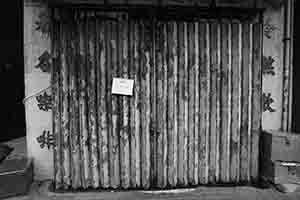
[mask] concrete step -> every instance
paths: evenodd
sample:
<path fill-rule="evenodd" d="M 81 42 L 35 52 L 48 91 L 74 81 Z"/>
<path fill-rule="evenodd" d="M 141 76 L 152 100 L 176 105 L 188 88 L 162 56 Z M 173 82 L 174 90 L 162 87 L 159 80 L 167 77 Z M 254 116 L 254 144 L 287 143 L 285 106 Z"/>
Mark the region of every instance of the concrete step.
<path fill-rule="evenodd" d="M 296 162 L 300 162 L 300 154 L 299 156 L 300 148 L 300 134 L 287 132 L 274 131 L 270 130 L 265 130 L 262 132 L 261 139 L 261 152 L 262 162 L 266 159 L 273 161 L 283 161 Z"/>
<path fill-rule="evenodd" d="M 33 181 L 33 167 L 32 160 L 25 157 L 24 158 L 20 158 L 8 159 L 4 160 L 0 165 L 0 199 L 12 196 L 21 195 L 26 194 L 29 190 L 30 186 Z"/>

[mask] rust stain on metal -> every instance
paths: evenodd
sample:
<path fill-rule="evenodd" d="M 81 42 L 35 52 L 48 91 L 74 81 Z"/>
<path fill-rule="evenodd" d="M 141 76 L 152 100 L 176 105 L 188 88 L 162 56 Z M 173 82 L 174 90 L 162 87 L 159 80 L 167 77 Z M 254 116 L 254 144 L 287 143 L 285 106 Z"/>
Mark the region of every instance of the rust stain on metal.
<path fill-rule="evenodd" d="M 53 55 L 58 55 L 53 63 L 52 80 L 56 80 L 53 89 L 53 131 L 55 138 L 55 180 L 56 188 L 65 187 L 80 188 L 141 188 L 148 189 L 152 187 L 163 188 L 211 183 L 249 181 L 257 179 L 259 131 L 261 87 L 260 77 L 261 67 L 261 47 L 258 41 L 263 33 L 259 24 L 228 22 L 223 24 L 215 20 L 194 22 L 122 19 L 114 22 L 102 19 L 82 17 L 67 28 L 58 21 L 55 27 L 59 30 L 53 34 Z M 111 95 L 111 86 L 112 78 L 117 76 L 134 79 L 134 91 L 131 97 Z M 74 30 L 79 34 L 67 34 Z"/>

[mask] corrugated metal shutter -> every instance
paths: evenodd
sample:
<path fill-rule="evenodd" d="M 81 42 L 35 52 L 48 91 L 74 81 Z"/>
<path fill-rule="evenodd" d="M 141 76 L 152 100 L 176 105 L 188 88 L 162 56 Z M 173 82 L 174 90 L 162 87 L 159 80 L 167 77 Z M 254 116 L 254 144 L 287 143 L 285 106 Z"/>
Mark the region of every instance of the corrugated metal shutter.
<path fill-rule="evenodd" d="M 56 139 L 55 156 L 55 180 L 56 188 L 145 188 L 162 188 L 203 184 L 249 182 L 258 179 L 258 149 L 261 113 L 261 55 L 262 25 L 258 23 L 240 22 L 229 20 L 198 20 L 190 22 L 128 19 L 122 15 L 97 15 L 91 12 L 76 14 L 76 20 L 54 21 L 52 40 L 53 44 L 53 98 L 54 102 L 53 115 L 53 129 Z M 113 76 L 134 79 L 134 93 L 132 97 L 111 95 L 111 85 Z"/>

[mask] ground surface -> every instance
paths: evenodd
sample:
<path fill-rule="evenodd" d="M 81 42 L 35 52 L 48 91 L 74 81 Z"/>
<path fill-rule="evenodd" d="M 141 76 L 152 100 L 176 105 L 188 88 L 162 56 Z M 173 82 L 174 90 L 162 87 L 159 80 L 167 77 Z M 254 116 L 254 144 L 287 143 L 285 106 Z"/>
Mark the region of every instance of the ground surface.
<path fill-rule="evenodd" d="M 112 192 L 108 191 L 102 192 L 89 192 L 67 193 L 54 193 L 49 191 L 49 187 L 50 183 L 49 181 L 38 183 L 34 183 L 31 187 L 29 194 L 25 196 L 13 197 L 5 199 L 8 200 L 161 200 L 165 199 L 180 200 L 300 200 L 300 193 L 281 193 L 271 188 L 265 189 L 261 189 L 253 187 L 244 186 L 238 187 L 201 187 L 188 191 L 180 190 L 174 193 L 165 191 L 164 193 L 158 192 L 129 191 L 125 192 Z"/>
<path fill-rule="evenodd" d="M 111 191 L 99 192 L 88 192 L 66 193 L 56 193 L 49 191 L 50 181 L 46 181 L 42 182 L 37 182 L 33 183 L 28 194 L 29 195 L 7 198 L 4 200 L 161 200 L 165 199 L 176 200 L 300 200 L 300 193 L 286 193 L 286 194 L 279 192 L 273 188 L 264 189 L 246 186 L 234 187 L 200 187 L 190 190 L 177 190 L 165 191 L 162 193 L 157 191 L 153 192 L 145 191 L 109 192 Z M 15 158 L 16 157 L 22 157 L 26 156 L 26 142 L 25 138 L 20 138 L 6 143 L 15 148 L 13 152 L 9 157 Z"/>

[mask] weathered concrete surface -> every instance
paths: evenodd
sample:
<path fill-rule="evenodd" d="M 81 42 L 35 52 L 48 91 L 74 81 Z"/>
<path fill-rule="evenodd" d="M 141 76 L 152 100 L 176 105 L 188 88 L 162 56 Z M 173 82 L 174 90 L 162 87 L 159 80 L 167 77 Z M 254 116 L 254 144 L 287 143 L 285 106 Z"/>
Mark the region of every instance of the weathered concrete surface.
<path fill-rule="evenodd" d="M 234 187 L 198 187 L 191 191 L 175 193 L 151 193 L 140 191 L 113 192 L 109 191 L 101 192 L 88 192 L 66 193 L 53 193 L 48 190 L 50 182 L 49 182 L 44 182 L 34 183 L 31 188 L 29 195 L 20 197 L 7 198 L 6 200 L 103 200 L 115 200 L 119 199 L 126 200 L 133 200 L 137 199 L 148 200 L 148 199 L 155 200 L 165 199 L 180 200 L 184 199 L 189 200 L 241 200 L 239 199 L 246 200 L 300 200 L 300 193 L 289 193 L 285 194 L 269 188 L 267 189 L 263 189 L 246 186 Z"/>

